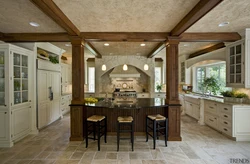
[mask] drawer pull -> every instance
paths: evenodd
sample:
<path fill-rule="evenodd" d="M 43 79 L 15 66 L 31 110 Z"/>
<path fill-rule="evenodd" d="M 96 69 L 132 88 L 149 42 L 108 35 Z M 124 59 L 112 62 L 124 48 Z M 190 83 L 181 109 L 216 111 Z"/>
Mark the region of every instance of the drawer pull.
<path fill-rule="evenodd" d="M 216 106 L 217 106 L 217 104 L 213 104 Z"/>
<path fill-rule="evenodd" d="M 223 116 L 226 118 L 228 118 L 228 116 L 226 115 Z"/>
<path fill-rule="evenodd" d="M 214 120 L 210 119 L 209 119 L 212 123 Z"/>
<path fill-rule="evenodd" d="M 60 104 L 63 106 L 64 104 L 65 103 Z"/>
<path fill-rule="evenodd" d="M 226 122 L 224 122 L 224 124 L 229 124 Z"/>
<path fill-rule="evenodd" d="M 209 106 L 209 108 L 214 109 L 214 107 Z"/>
<path fill-rule="evenodd" d="M 229 131 L 228 130 L 224 128 L 223 130 L 225 131 Z"/>
<path fill-rule="evenodd" d="M 228 110 L 228 108 L 224 108 L 224 110 Z"/>
<path fill-rule="evenodd" d="M 192 104 L 189 105 L 192 106 Z"/>

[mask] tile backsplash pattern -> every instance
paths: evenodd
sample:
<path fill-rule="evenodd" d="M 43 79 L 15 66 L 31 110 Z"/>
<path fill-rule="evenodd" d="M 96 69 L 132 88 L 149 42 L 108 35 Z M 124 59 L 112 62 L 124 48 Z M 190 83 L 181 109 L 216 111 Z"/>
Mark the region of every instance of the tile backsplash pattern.
<path fill-rule="evenodd" d="M 140 73 L 140 77 L 138 78 L 110 78 L 109 75 L 112 70 L 109 71 L 104 74 L 101 79 L 101 88 L 100 92 L 105 92 L 112 93 L 115 89 L 116 88 L 120 88 L 121 91 L 131 91 L 133 90 L 137 92 L 142 92 L 143 89 L 145 89 L 147 93 L 149 90 L 149 83 L 148 85 L 149 78 L 145 73 L 138 69 L 136 70 Z"/>

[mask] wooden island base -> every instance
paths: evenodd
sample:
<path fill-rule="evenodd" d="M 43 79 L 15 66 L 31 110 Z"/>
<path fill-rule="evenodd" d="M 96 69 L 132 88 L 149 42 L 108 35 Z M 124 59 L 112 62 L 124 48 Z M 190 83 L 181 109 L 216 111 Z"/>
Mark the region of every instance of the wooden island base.
<path fill-rule="evenodd" d="M 146 116 L 149 115 L 160 114 L 164 116 L 169 118 L 169 125 L 168 129 L 169 133 L 168 140 L 173 141 L 181 141 L 180 132 L 180 123 L 172 123 L 181 120 L 176 119 L 180 116 L 180 106 L 174 106 L 174 111 L 168 111 L 172 107 L 165 105 L 159 106 L 155 106 L 135 108 L 123 108 L 117 107 L 111 108 L 95 106 L 75 105 L 71 105 L 71 134 L 70 141 L 79 141 L 84 140 L 84 120 L 88 117 L 94 115 L 102 115 L 107 117 L 107 130 L 108 134 L 112 135 L 116 135 L 117 121 L 118 116 L 132 116 L 134 120 L 135 131 L 135 135 L 139 135 L 141 136 L 145 135 L 146 121 Z M 169 114 L 172 115 L 172 118 L 169 117 Z"/>

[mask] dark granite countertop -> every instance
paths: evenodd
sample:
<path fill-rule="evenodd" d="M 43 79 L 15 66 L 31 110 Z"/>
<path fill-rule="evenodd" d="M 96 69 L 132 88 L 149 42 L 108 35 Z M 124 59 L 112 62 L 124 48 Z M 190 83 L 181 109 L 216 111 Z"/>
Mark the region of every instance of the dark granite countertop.
<path fill-rule="evenodd" d="M 141 108 L 160 107 L 165 107 L 169 105 L 165 103 L 165 98 L 115 98 L 113 101 L 110 97 L 109 99 L 105 101 L 105 99 L 100 101 L 96 103 L 75 104 L 73 104 L 69 105 L 72 106 L 77 106 L 81 105 L 89 107 L 96 107 L 113 108 L 128 109 Z"/>

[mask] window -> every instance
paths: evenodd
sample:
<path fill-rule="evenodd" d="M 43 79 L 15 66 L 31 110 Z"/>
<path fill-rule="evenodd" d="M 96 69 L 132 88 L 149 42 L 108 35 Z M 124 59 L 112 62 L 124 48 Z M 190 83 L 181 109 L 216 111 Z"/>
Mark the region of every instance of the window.
<path fill-rule="evenodd" d="M 161 67 L 155 67 L 155 90 L 157 93 L 156 86 L 157 84 L 161 84 Z"/>
<path fill-rule="evenodd" d="M 217 64 L 205 66 L 199 67 L 196 68 L 196 91 L 202 93 L 203 93 L 203 89 L 202 84 L 204 80 L 205 77 L 210 77 L 212 76 L 216 78 L 221 85 L 221 91 L 226 90 L 227 90 L 226 85 L 226 67 L 225 63 L 221 64 Z"/>
<path fill-rule="evenodd" d="M 90 67 L 89 66 L 88 71 L 89 72 L 88 77 L 89 91 L 90 92 L 95 92 L 95 67 Z"/>

